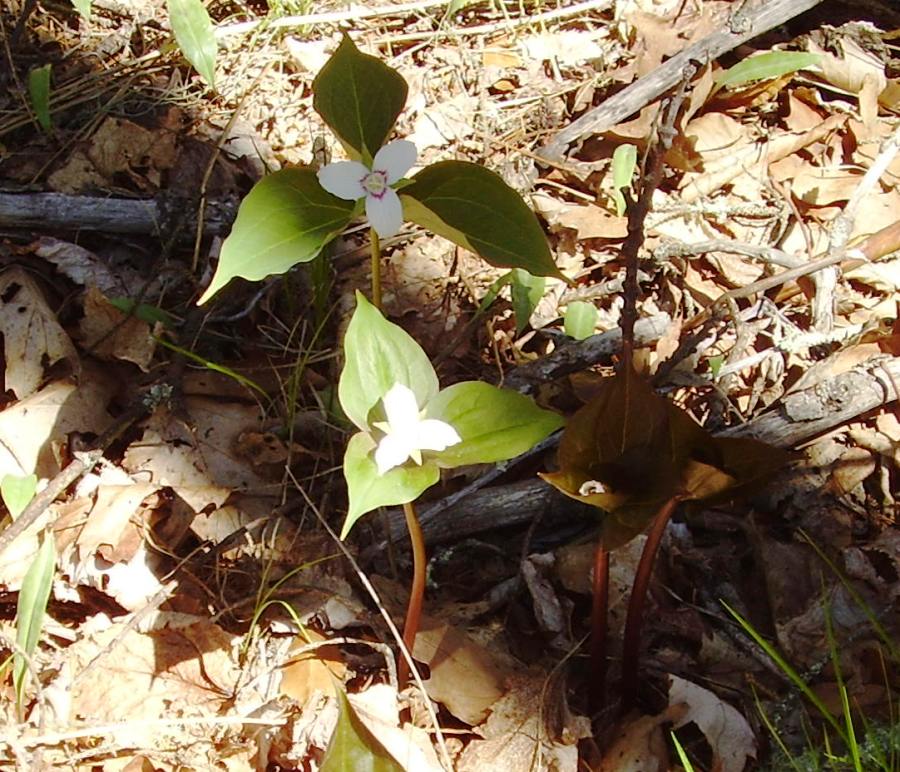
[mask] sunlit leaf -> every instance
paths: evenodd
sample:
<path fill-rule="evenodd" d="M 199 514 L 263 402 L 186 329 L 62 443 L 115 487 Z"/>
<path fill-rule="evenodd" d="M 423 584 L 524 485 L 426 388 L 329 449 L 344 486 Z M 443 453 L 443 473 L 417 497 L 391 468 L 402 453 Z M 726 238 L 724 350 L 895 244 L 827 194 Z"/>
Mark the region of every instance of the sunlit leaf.
<path fill-rule="evenodd" d="M 447 8 L 447 15 L 452 16 L 459 12 L 468 6 L 480 1 L 478 0 L 451 0 Z"/>
<path fill-rule="evenodd" d="M 717 86 L 736 86 L 759 80 L 771 79 L 820 64 L 821 57 L 817 54 L 806 52 L 770 51 L 745 59 L 731 67 L 717 79 Z"/>
<path fill-rule="evenodd" d="M 320 772 L 404 772 L 404 768 L 392 757 L 381 743 L 363 723 L 356 713 L 343 691 L 338 689 L 339 714 L 337 724 L 319 768 Z"/>
<path fill-rule="evenodd" d="M 28 75 L 28 87 L 30 100 L 38 123 L 45 132 L 49 132 L 52 127 L 50 108 L 51 64 L 46 64 L 40 67 L 32 69 Z"/>
<path fill-rule="evenodd" d="M 215 34 L 212 22 L 202 0 L 167 0 L 170 24 L 176 41 L 184 56 L 211 87 L 215 88 L 215 68 L 217 49 Z"/>
<path fill-rule="evenodd" d="M 630 188 L 637 163 L 637 147 L 628 143 L 617 146 L 614 152 L 612 161 L 613 183 L 613 196 L 617 210 L 617 215 L 621 217 L 626 212 L 626 201 L 621 189 Z"/>
<path fill-rule="evenodd" d="M 380 476 L 372 455 L 377 445 L 369 434 L 361 432 L 352 436 L 345 452 L 343 469 L 348 488 L 349 506 L 340 537 L 345 538 L 358 519 L 367 513 L 381 506 L 399 505 L 413 501 L 426 490 L 438 481 L 440 474 L 437 464 L 432 461 L 426 461 L 420 466 L 410 463 L 395 467 Z"/>
<path fill-rule="evenodd" d="M 469 381 L 456 384 L 442 391 L 427 405 L 427 417 L 439 419 L 451 425 L 461 437 L 461 442 L 435 454 L 437 465 L 446 468 L 482 463 L 491 463 L 510 458 L 525 452 L 564 424 L 563 419 L 555 413 L 538 407 L 531 398 L 507 389 L 502 389 L 483 382 Z"/>
<path fill-rule="evenodd" d="M 423 406 L 437 394 L 439 386 L 437 376 L 429 359 L 417 342 L 399 326 L 388 321 L 361 293 L 356 292 L 357 305 L 347 329 L 344 341 L 345 364 L 340 377 L 338 391 L 340 403 L 346 415 L 359 428 L 366 431 L 369 427 L 369 412 L 395 384 L 402 384 L 412 390 L 419 406 Z"/>
<path fill-rule="evenodd" d="M 92 4 L 92 0 L 71 0 L 73 6 L 82 18 L 86 21 L 90 21 L 91 10 Z"/>
<path fill-rule="evenodd" d="M 351 155 L 369 163 L 387 138 L 405 104 L 408 90 L 407 83 L 400 74 L 377 58 L 361 52 L 346 34 L 339 47 L 318 74 L 313 83 L 313 107 L 338 137 Z"/>
<path fill-rule="evenodd" d="M 578 340 L 582 340 L 594 334 L 599 312 L 593 303 L 582 301 L 572 301 L 567 307 L 564 318 L 564 330 L 567 335 Z"/>
<path fill-rule="evenodd" d="M 36 649 L 39 640 L 55 570 L 56 556 L 52 533 L 46 533 L 43 542 L 25 576 L 19 593 L 16 616 L 16 643 L 26 656 L 30 657 Z M 17 652 L 14 657 L 13 678 L 18 704 L 21 704 L 28 669 L 25 657 Z"/>
<path fill-rule="evenodd" d="M 523 269 L 513 269 L 511 280 L 511 296 L 513 309 L 515 317 L 517 333 L 521 333 L 528 324 L 529 320 L 537 305 L 543 297 L 546 287 L 546 279 L 541 276 L 533 276 Z"/>
<path fill-rule="evenodd" d="M 223 244 L 217 268 L 210 284 L 197 303 L 202 305 L 236 276 L 255 281 L 273 274 L 281 274 L 298 264 L 312 260 L 328 242 L 344 229 L 353 215 L 354 203 L 340 199 L 326 192 L 319 183 L 314 170 L 307 168 L 292 168 L 279 171 L 265 177 L 256 184 L 242 202 L 230 235 Z"/>
<path fill-rule="evenodd" d="M 34 474 L 21 477 L 7 474 L 0 481 L 0 494 L 7 509 L 13 519 L 17 518 L 30 502 L 35 494 L 38 477 Z"/>
<path fill-rule="evenodd" d="M 506 184 L 500 176 L 479 165 L 461 161 L 444 161 L 426 167 L 412 178 L 411 184 L 400 190 L 405 219 L 416 223 L 477 254 L 492 265 L 511 268 L 520 268 L 535 276 L 552 276 L 563 278 L 554 261 L 546 237 L 536 216 L 518 193 Z"/>

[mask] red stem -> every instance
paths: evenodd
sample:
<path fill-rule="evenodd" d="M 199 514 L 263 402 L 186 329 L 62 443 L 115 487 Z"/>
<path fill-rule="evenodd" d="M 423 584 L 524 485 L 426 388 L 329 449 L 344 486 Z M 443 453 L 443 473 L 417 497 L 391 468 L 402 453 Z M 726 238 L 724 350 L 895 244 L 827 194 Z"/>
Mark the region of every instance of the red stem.
<path fill-rule="evenodd" d="M 609 574 L 609 554 L 600 541 L 596 545 L 594 557 L 590 655 L 590 670 L 591 676 L 590 699 L 592 709 L 596 712 L 602 709 L 605 701 L 605 695 L 607 664 L 607 653 Z"/>
<path fill-rule="evenodd" d="M 626 712 L 634 706 L 637 690 L 640 640 L 646 599 L 653 568 L 660 543 L 667 524 L 681 499 L 677 496 L 673 496 L 661 508 L 656 515 L 653 522 L 637 568 L 629 601 L 623 639 L 622 688 L 622 713 Z"/>
<path fill-rule="evenodd" d="M 413 577 L 408 604 L 403 633 L 403 642 L 412 657 L 416 637 L 419 627 L 426 581 L 426 554 L 423 534 L 416 513 L 413 503 L 405 503 L 403 507 L 407 526 L 410 536 L 413 559 Z M 402 689 L 409 676 L 409 668 L 405 657 L 401 657 L 398 664 L 398 685 Z"/>

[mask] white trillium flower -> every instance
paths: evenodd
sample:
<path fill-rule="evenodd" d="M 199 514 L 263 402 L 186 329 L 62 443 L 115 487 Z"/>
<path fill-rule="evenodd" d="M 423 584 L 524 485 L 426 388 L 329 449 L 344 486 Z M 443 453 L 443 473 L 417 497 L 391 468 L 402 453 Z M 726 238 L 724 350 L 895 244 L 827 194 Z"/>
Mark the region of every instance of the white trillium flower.
<path fill-rule="evenodd" d="M 402 225 L 402 207 L 398 194 L 391 186 L 400 180 L 415 163 L 417 152 L 415 145 L 408 140 L 395 140 L 380 148 L 374 157 L 371 169 L 359 161 L 344 161 L 327 164 L 317 172 L 319 182 L 326 191 L 342 199 L 355 201 L 364 198 L 367 218 L 379 237 L 386 238 L 397 233 Z"/>
<path fill-rule="evenodd" d="M 403 384 L 397 383 L 382 398 L 387 421 L 374 423 L 375 428 L 385 432 L 375 451 L 374 456 L 379 475 L 383 475 L 391 469 L 402 464 L 410 458 L 418 465 L 422 464 L 422 451 L 441 451 L 462 441 L 456 430 L 446 422 L 435 419 L 424 419 L 413 391 Z"/>

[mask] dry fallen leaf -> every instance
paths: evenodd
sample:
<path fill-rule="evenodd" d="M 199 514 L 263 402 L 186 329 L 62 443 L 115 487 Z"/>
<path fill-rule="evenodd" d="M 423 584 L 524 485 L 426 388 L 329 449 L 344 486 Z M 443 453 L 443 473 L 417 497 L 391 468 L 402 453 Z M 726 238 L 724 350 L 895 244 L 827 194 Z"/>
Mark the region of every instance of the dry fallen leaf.
<path fill-rule="evenodd" d="M 414 658 L 429 665 L 430 677 L 425 683 L 429 697 L 444 704 L 453 715 L 472 726 L 479 724 L 496 701 L 503 695 L 505 671 L 488 651 L 454 627 L 429 617 L 423 616 L 415 643 Z"/>
<path fill-rule="evenodd" d="M 201 397 L 187 397 L 184 403 L 193 423 L 193 428 L 186 427 L 181 420 L 164 410 L 158 410 L 146 423 L 143 437 L 129 446 L 122 464 L 131 473 L 149 475 L 152 482 L 160 486 L 169 486 L 198 513 L 211 503 L 220 508 L 233 491 L 248 491 L 263 495 L 276 489 L 278 485 L 265 481 L 236 451 L 240 435 L 246 431 L 260 431 L 263 417 L 257 407 L 233 402 L 222 402 Z"/>
<path fill-rule="evenodd" d="M 111 392 L 111 384 L 92 368 L 83 373 L 77 386 L 71 383 L 55 382 L 0 412 L 0 474 L 25 475 L 34 472 L 40 478 L 50 478 L 61 469 L 59 451 L 67 441 L 70 432 L 79 432 L 100 434 L 112 421 L 105 408 Z"/>
<path fill-rule="evenodd" d="M 340 685 L 343 681 L 346 669 L 339 647 L 334 645 L 323 645 L 300 654 L 292 653 L 308 645 L 327 641 L 326 637 L 313 630 L 307 630 L 306 636 L 297 636 L 292 644 L 289 654 L 290 660 L 281 668 L 282 676 L 280 688 L 282 693 L 296 700 L 301 706 L 306 704 L 309 698 L 317 691 L 330 695 L 334 694 L 335 684 Z"/>
<path fill-rule="evenodd" d="M 548 675 L 542 672 L 530 672 L 509 677 L 507 692 L 495 703 L 487 720 L 478 730 L 485 739 L 469 742 L 459 759 L 456 772 L 519 772 L 532 769 L 545 769 L 557 772 L 578 772 L 578 741 L 591 735 L 590 721 L 587 717 L 572 715 L 566 703 L 564 689 L 548 689 Z"/>
<path fill-rule="evenodd" d="M 714 755 L 713 768 L 723 772 L 743 772 L 749 759 L 755 759 L 757 755 L 757 745 L 752 729 L 743 715 L 712 692 L 680 677 L 671 674 L 670 679 L 669 700 L 670 706 L 685 705 L 688 711 L 676 720 L 675 726 L 680 727 L 689 722 L 695 723 L 705 736 Z"/>
<path fill-rule="evenodd" d="M 596 772 L 662 772 L 669 769 L 668 743 L 663 730 L 665 724 L 677 721 L 687 709 L 685 705 L 671 705 L 657 716 L 642 716 L 628 723 L 605 753 L 602 762 Z"/>
<path fill-rule="evenodd" d="M 79 332 L 83 346 L 98 358 L 108 360 L 117 359 L 134 363 L 144 371 L 148 370 L 156 349 L 156 342 L 147 323 L 134 316 L 128 316 L 110 303 L 108 299 L 97 289 L 88 287 L 83 301 L 84 315 L 79 322 Z"/>
<path fill-rule="evenodd" d="M 65 359 L 71 371 L 76 374 L 80 371 L 79 358 L 71 341 L 47 303 L 39 286 L 23 268 L 13 267 L 5 270 L 0 277 L 0 332 L 4 340 L 5 366 L 5 390 L 12 390 L 19 399 L 32 395 L 39 387 L 45 376 L 45 369 Z"/>

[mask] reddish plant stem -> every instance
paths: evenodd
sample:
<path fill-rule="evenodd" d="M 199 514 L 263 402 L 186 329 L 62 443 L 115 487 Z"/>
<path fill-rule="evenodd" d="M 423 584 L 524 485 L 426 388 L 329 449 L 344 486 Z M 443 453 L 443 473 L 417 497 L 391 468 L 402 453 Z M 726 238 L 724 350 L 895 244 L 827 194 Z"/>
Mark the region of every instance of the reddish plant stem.
<path fill-rule="evenodd" d="M 413 577 L 407 609 L 403 633 L 403 643 L 412 656 L 416 637 L 419 627 L 426 581 L 426 552 L 422 530 L 417 517 L 415 508 L 413 503 L 404 503 L 403 508 L 407 526 L 410 536 L 413 559 Z M 405 657 L 401 657 L 398 664 L 398 683 L 402 689 L 409 676 L 409 669 Z"/>
<path fill-rule="evenodd" d="M 660 543 L 666 527 L 681 498 L 677 495 L 667 500 L 656 515 L 649 531 L 647 541 L 641 555 L 630 595 L 623 638 L 622 687 L 622 713 L 626 712 L 634 706 L 637 690 L 639 654 L 641 634 L 646 599 L 653 568 Z"/>
<path fill-rule="evenodd" d="M 594 555 L 590 655 L 591 686 L 589 691 L 592 710 L 596 712 L 603 708 L 605 701 L 607 662 L 609 572 L 609 552 L 603 547 L 602 540 L 598 540 Z"/>

